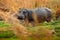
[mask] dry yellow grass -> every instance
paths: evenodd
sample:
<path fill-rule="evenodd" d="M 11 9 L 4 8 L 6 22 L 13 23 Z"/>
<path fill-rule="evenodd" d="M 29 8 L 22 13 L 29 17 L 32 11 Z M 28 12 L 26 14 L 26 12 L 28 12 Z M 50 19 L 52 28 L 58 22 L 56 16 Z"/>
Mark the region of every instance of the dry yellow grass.
<path fill-rule="evenodd" d="M 57 9 L 58 7 L 59 9 L 60 5 L 59 2 L 60 4 L 59 0 L 0 0 L 0 4 L 1 6 L 0 7 L 4 8 L 8 8 L 9 10 L 17 12 L 19 9 L 20 8 L 27 8 L 32 9 L 36 7 L 48 7 L 52 9 L 54 13 Z M 2 4 L 4 5 L 1 5 Z"/>
<path fill-rule="evenodd" d="M 9 12 L 6 12 L 0 11 L 0 15 L 4 20 L 6 22 L 9 24 L 10 24 L 11 28 L 10 28 L 13 32 L 14 33 L 18 36 L 17 37 L 21 38 L 22 40 L 23 38 L 23 36 L 25 40 L 25 37 L 29 35 L 30 34 L 26 29 L 24 26 L 20 25 L 19 21 L 15 18 L 12 16 L 7 13 Z"/>
<path fill-rule="evenodd" d="M 20 25 L 18 20 L 10 15 L 11 11 L 13 14 L 13 12 L 17 12 L 19 9 L 20 8 L 27 8 L 32 9 L 36 7 L 48 7 L 52 9 L 53 11 L 53 13 L 57 11 L 58 8 L 59 10 L 60 5 L 58 0 L 56 2 L 56 0 L 52 0 L 52 1 L 50 0 L 0 0 L 0 8 L 4 9 L 8 9 L 10 12 L 4 12 L 4 11 L 0 9 L 0 15 L 4 20 L 6 22 L 13 25 L 11 25 L 13 31 L 17 36 L 23 40 L 24 40 L 25 40 L 26 36 L 25 38 L 24 35 L 30 35 L 30 34 L 26 29 L 24 26 Z M 49 34 L 49 37 L 51 37 L 51 32 L 50 34 L 48 29 L 48 32 L 46 29 L 46 34 Z M 7 28 L 5 28 L 0 29 L 3 30 Z M 54 1 L 54 5 L 53 2 L 53 1 Z M 24 39 L 22 38 L 24 37 Z M 12 21 L 12 22 L 11 23 L 11 21 Z M 45 31 L 44 30 L 44 32 L 45 32 Z M 35 38 L 36 38 L 36 37 L 35 36 Z M 48 40 L 48 39 L 47 38 L 47 40 Z M 51 40 L 51 39 L 50 38 L 50 40 Z"/>

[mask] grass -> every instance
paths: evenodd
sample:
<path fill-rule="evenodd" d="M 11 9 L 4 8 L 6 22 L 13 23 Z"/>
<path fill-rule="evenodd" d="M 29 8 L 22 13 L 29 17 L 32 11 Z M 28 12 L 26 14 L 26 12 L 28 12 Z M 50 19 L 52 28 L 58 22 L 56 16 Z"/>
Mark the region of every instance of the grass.
<path fill-rule="evenodd" d="M 3 21 L 0 21 L 0 27 L 8 27 L 9 25 Z"/>
<path fill-rule="evenodd" d="M 0 38 L 3 40 L 20 40 L 17 38 Z"/>
<path fill-rule="evenodd" d="M 51 29 L 49 30 L 54 29 L 55 30 L 57 34 L 56 34 L 53 36 L 53 40 L 60 40 L 60 27 L 59 29 L 60 25 L 60 21 L 56 20 L 58 21 L 54 21 L 49 23 L 43 23 L 36 27 L 26 27 L 28 31 L 33 33 L 34 34 L 38 34 L 36 35 L 41 34 L 42 40 L 44 40 L 44 36 L 43 38 L 44 34 L 45 36 L 44 29 Z M 0 38 L 2 38 L 2 40 L 19 40 L 19 39 L 14 37 L 16 36 L 9 30 L 8 30 L 4 32 L 2 31 L 0 31 Z M 9 24 L 6 23 L 2 21 L 0 21 L 0 27 L 9 27 Z M 32 40 L 35 39 L 31 37 L 28 39 Z M 35 40 L 37 40 L 36 38 Z"/>

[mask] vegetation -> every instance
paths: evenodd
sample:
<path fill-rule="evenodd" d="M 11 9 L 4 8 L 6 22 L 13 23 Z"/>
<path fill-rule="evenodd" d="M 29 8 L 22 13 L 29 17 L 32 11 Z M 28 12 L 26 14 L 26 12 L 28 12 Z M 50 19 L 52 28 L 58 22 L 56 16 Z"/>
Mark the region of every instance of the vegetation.
<path fill-rule="evenodd" d="M 60 40 L 60 20 L 55 20 L 55 18 L 53 22 L 46 23 L 48 22 L 42 23 L 40 25 L 32 27 L 33 26 L 29 24 L 27 27 L 25 27 L 23 25 L 23 23 L 19 24 L 21 23 L 16 19 L 13 17 L 15 13 L 16 14 L 18 12 L 19 8 L 25 8 L 32 9 L 38 7 L 46 7 L 50 8 L 53 12 L 52 12 L 54 16 L 55 17 L 59 12 L 60 14 L 60 0 L 0 0 L 0 17 L 1 15 L 0 20 L 0 40 L 23 40 L 21 39 L 25 40 L 28 39 L 26 40 Z M 29 36 L 27 37 L 23 36 L 26 34 L 28 34 Z M 31 34 L 30 35 L 28 33 L 30 32 Z M 22 38 L 27 38 L 25 39 L 24 39 Z M 11 17 L 11 15 L 12 15 L 12 16 Z M 1 20 L 1 18 L 2 18 L 2 19 Z M 3 20 L 3 21 L 2 22 L 2 20 Z M 26 29 L 25 30 L 25 28 L 26 28 Z M 27 30 L 27 31 L 26 32 L 26 30 Z M 55 33 L 52 33 L 53 32 Z"/>
<path fill-rule="evenodd" d="M 48 23 L 44 23 L 41 25 L 36 27 L 32 27 L 30 26 L 25 28 L 28 30 L 28 31 L 33 33 L 34 34 L 39 35 L 40 34 L 39 38 L 41 35 L 41 40 L 44 40 L 46 35 L 46 32 L 45 34 L 44 30 L 49 29 L 49 30 L 54 29 L 56 31 L 56 35 L 55 33 L 52 38 L 54 39 L 52 40 L 59 40 L 60 38 L 59 39 L 60 35 L 60 28 L 59 30 L 60 26 L 59 23 L 60 25 L 60 21 L 57 20 L 57 21 L 52 22 Z M 12 31 L 8 30 L 6 31 L 0 31 L 0 38 L 2 38 L 6 40 L 11 40 L 9 39 L 14 40 L 18 40 L 18 39 L 14 34 Z M 6 25 L 6 23 L 1 21 L 0 24 L 1 27 L 9 27 L 7 23 Z M 32 35 L 32 36 L 28 38 L 31 40 L 33 40 L 34 39 L 34 35 Z M 38 39 L 37 36 L 36 39 Z M 47 32 L 48 32 L 48 31 L 47 30 Z M 48 35 L 48 34 L 47 33 L 47 35 Z"/>

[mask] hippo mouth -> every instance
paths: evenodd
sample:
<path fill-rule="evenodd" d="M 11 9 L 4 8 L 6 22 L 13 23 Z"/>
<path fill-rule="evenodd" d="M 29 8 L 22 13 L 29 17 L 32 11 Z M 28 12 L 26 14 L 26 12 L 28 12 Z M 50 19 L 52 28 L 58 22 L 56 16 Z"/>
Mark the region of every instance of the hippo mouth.
<path fill-rule="evenodd" d="M 16 19 L 23 20 L 25 18 L 19 17 Z"/>

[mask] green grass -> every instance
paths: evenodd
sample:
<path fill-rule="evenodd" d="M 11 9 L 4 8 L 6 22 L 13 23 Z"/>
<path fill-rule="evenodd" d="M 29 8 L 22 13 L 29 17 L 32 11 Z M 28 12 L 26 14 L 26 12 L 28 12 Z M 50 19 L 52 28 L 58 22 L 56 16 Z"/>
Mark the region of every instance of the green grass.
<path fill-rule="evenodd" d="M 4 22 L 4 21 L 0 21 L 0 27 L 8 27 L 10 25 Z"/>
<path fill-rule="evenodd" d="M 36 27 L 29 27 L 31 26 L 25 28 L 28 30 L 28 31 L 33 33 L 34 34 L 38 34 L 36 35 L 41 34 L 42 40 L 44 40 L 45 32 L 44 34 L 44 29 L 51 29 L 49 30 L 54 29 L 55 30 L 57 34 L 56 33 L 53 37 L 53 40 L 60 40 L 60 27 L 59 29 L 60 25 L 60 21 L 56 20 L 58 21 L 55 21 L 47 23 L 43 23 Z M 17 40 L 19 39 L 14 37 L 16 37 L 13 33 L 12 31 L 8 30 L 6 31 L 0 31 L 0 38 L 3 38 L 3 40 Z M 9 24 L 5 23 L 4 21 L 0 21 L 0 27 L 9 27 Z M 32 40 L 35 38 L 30 37 L 29 39 Z M 8 39 L 8 37 L 9 37 L 9 38 Z M 35 40 L 36 40 L 37 39 L 35 39 Z"/>
<path fill-rule="evenodd" d="M 15 36 L 12 31 L 8 30 L 6 31 L 0 31 L 0 38 L 5 38 L 14 37 Z"/>
<path fill-rule="evenodd" d="M 20 40 L 17 38 L 0 38 L 3 40 Z"/>

